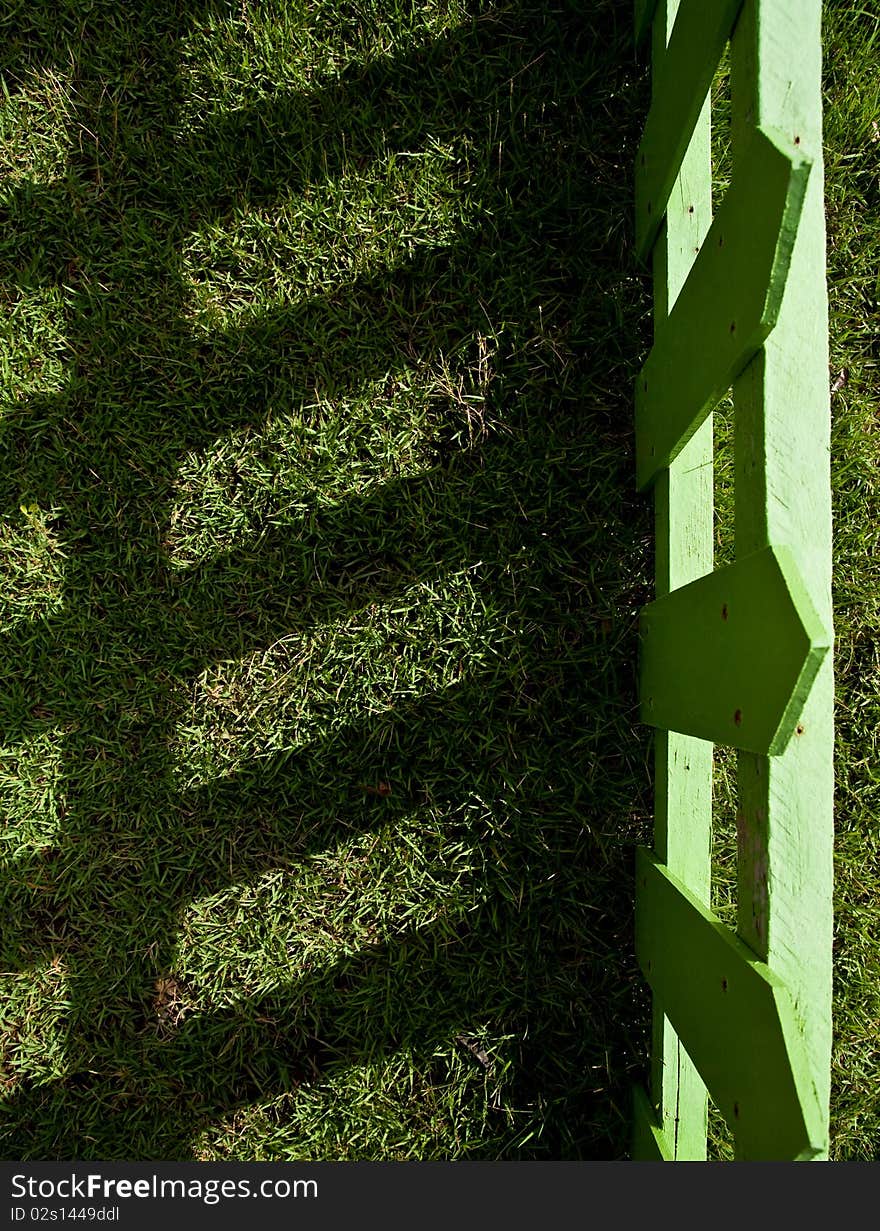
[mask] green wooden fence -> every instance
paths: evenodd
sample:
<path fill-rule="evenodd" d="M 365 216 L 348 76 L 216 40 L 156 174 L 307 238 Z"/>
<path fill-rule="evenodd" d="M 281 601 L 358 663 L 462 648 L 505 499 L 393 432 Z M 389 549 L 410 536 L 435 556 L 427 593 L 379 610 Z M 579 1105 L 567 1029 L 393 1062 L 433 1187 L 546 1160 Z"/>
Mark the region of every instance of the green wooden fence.
<path fill-rule="evenodd" d="M 831 1018 L 833 715 L 828 375 L 821 128 L 821 0 L 636 0 L 636 35 L 652 39 L 653 96 L 636 165 L 636 244 L 640 256 L 653 262 L 656 337 L 636 389 L 637 481 L 655 494 L 657 599 L 643 611 L 640 698 L 643 719 L 656 728 L 654 851 L 638 854 L 636 933 L 638 960 L 655 997 L 651 1092 L 636 1092 L 634 1157 L 695 1160 L 706 1156 L 707 1089 L 733 1133 L 738 1158 L 806 1159 L 827 1156 Z M 737 748 L 737 925 L 735 934 L 710 911 L 713 744 Z M 735 564 L 713 571 L 713 407 L 734 389 Z M 730 40 L 732 176 L 730 188 L 712 217 L 709 89 Z"/>

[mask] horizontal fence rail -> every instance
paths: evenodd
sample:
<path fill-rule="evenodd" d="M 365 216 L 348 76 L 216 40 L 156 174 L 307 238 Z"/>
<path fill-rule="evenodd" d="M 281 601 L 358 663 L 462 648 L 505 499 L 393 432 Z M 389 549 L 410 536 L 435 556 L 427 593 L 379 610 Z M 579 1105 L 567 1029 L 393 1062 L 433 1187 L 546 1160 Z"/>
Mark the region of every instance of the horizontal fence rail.
<path fill-rule="evenodd" d="M 833 717 L 828 359 L 821 128 L 821 0 L 636 0 L 636 36 L 651 39 L 653 96 L 636 162 L 636 249 L 654 268 L 654 344 L 636 383 L 636 484 L 654 493 L 657 598 L 642 611 L 640 699 L 642 719 L 656 728 L 654 852 L 638 852 L 636 942 L 638 960 L 654 995 L 651 1089 L 635 1094 L 634 1158 L 699 1159 L 706 1156 L 708 1094 L 726 1119 L 740 1159 L 827 1158 L 831 1036 Z M 713 745 L 737 749 L 737 924 L 735 933 L 710 911 Z M 712 411 L 732 388 L 734 405 L 735 563 L 714 570 Z M 712 217 L 711 86 L 728 43 L 730 47 L 732 176 L 729 188 Z"/>

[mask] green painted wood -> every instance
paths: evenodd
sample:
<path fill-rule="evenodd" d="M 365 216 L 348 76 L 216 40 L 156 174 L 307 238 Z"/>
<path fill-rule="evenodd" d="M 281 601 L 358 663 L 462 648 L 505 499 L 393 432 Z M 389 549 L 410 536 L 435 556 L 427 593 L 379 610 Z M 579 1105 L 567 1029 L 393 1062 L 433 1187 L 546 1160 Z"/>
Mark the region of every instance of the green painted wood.
<path fill-rule="evenodd" d="M 808 693 L 830 646 L 830 637 L 814 609 L 793 557 L 785 548 L 768 547 L 656 600 L 642 611 L 640 694 L 642 719 L 650 725 L 683 732 L 715 743 L 778 756 L 796 734 Z"/>
<path fill-rule="evenodd" d="M 779 311 L 811 164 L 781 135 L 756 131 L 743 164 L 721 206 L 674 309 L 658 336 L 636 384 L 637 485 L 644 488 L 676 455 L 757 352 L 775 324 Z"/>
<path fill-rule="evenodd" d="M 674 185 L 724 48 L 743 0 L 681 0 L 668 41 L 668 47 L 661 61 L 654 64 L 652 102 L 636 161 L 636 252 L 640 259 L 646 259 L 655 241 Z"/>
<path fill-rule="evenodd" d="M 765 290 L 777 291 L 776 326 L 733 382 L 736 418 L 737 563 L 777 543 L 802 591 L 792 605 L 816 616 L 808 659 L 831 628 L 828 450 L 827 329 L 822 198 L 820 0 L 745 0 L 732 39 L 734 183 L 766 180 L 749 166 L 758 125 L 794 166 L 813 164 L 800 202 L 800 222 L 787 228 L 792 241 L 787 279 L 771 274 Z M 721 1100 L 741 1157 L 823 1157 L 826 1153 L 831 1020 L 832 676 L 827 652 L 809 689 L 799 675 L 770 755 L 743 750 L 739 756 L 738 862 L 738 933 L 749 945 L 738 956 L 767 978 L 775 1007 L 776 1080 L 797 1097 L 766 1102 L 761 1128 L 727 1092 Z M 722 1058 L 727 1043 L 715 996 L 710 1005 L 719 1029 L 707 1029 L 695 1006 L 696 1035 L 686 1013 L 692 959 L 710 953 L 712 943 L 737 944 L 708 911 L 708 874 L 701 871 L 705 839 L 702 777 L 712 745 L 693 737 L 659 729 L 656 742 L 655 844 L 667 864 L 663 877 L 677 894 L 658 908 L 658 924 L 646 927 L 673 973 L 665 984 L 654 972 L 654 1041 L 651 1097 L 642 1096 L 634 1121 L 637 1157 L 698 1157 L 705 1148 L 704 1094 L 699 1076 L 682 1042 L 683 1033 L 717 1099 L 733 1069 L 754 1093 L 775 1088 L 758 1080 L 765 1049 L 761 1038 L 761 1057 Z M 701 81 L 699 39 L 685 52 L 688 22 L 712 23 L 721 4 L 686 0 L 676 25 L 677 0 L 661 0 L 654 24 L 654 98 L 637 170 L 640 250 L 654 250 L 656 340 L 706 234 L 698 228 L 702 175 L 676 177 L 680 152 L 687 149 L 681 172 L 709 127 L 704 94 L 687 95 L 687 79 Z M 703 561 L 706 507 L 711 520 L 711 413 L 695 431 L 674 429 L 668 468 L 655 472 L 657 590 L 660 598 L 711 569 L 711 536 L 707 564 Z M 702 918 L 702 927 L 669 932 L 683 901 Z M 652 175 L 663 183 L 664 211 L 656 211 L 645 187 Z M 738 1040 L 759 1025 L 748 996 Z M 781 753 L 782 735 L 798 704 L 802 705 L 796 733 Z M 726 285 L 715 282 L 718 301 L 742 278 L 734 262 Z M 685 118 L 683 129 L 659 121 L 677 108 Z M 724 37 L 702 49 L 715 62 Z M 651 903 L 638 891 L 640 917 Z M 677 968 L 669 955 L 681 948 Z M 663 137 L 648 140 L 650 126 Z M 708 478 L 709 501 L 701 504 Z"/>
<path fill-rule="evenodd" d="M 832 628 L 829 448 L 830 427 L 822 165 L 820 0 L 748 0 L 737 27 L 731 47 L 734 175 L 756 123 L 772 126 L 813 162 L 779 318 L 763 349 L 734 386 L 735 419 L 736 548 L 739 555 L 752 552 L 771 542 L 786 542 L 825 628 Z M 820 668 L 801 716 L 802 733 L 779 758 L 739 754 L 739 821 L 738 932 L 785 982 L 795 999 L 813 1081 L 823 1110 L 825 1149 L 827 1145 L 831 1043 L 833 836 L 833 678 L 830 654 Z"/>
<path fill-rule="evenodd" d="M 632 1153 L 634 1158 L 640 1161 L 674 1161 L 674 1152 L 664 1134 L 656 1111 L 642 1087 L 636 1086 L 633 1095 L 633 1138 Z"/>
<path fill-rule="evenodd" d="M 655 848 L 696 895 L 709 901 L 710 874 L 712 746 L 703 741 L 673 732 L 659 731 L 655 740 Z M 655 568 L 657 593 L 662 595 L 712 570 L 713 559 L 712 421 L 710 416 L 655 486 Z M 659 241 L 653 249 L 655 331 L 661 327 L 678 296 L 711 222 L 710 107 L 706 98 L 684 159 Z M 653 1009 L 652 1096 L 658 1106 L 660 1129 L 669 1157 L 683 1161 L 706 1158 L 707 1097 L 704 1085 L 655 995 Z M 661 0 L 654 22 L 652 48 L 654 67 L 662 62 L 678 7 L 678 0 Z"/>
<path fill-rule="evenodd" d="M 635 42 L 637 46 L 648 36 L 657 6 L 657 0 L 635 0 L 634 27 Z"/>
<path fill-rule="evenodd" d="M 639 891 L 636 916 L 636 953 L 649 984 L 656 990 L 720 1110 L 735 1131 L 739 1156 L 751 1159 L 809 1159 L 823 1150 L 823 1116 L 792 998 L 782 981 L 719 921 L 646 849 L 638 852 L 637 873 Z"/>

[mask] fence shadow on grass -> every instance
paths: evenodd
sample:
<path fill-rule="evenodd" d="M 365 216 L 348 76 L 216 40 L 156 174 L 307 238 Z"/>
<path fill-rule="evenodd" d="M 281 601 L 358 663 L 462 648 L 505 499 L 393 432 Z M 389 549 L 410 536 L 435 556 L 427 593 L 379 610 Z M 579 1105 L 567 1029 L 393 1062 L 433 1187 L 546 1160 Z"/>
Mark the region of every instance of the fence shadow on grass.
<path fill-rule="evenodd" d="M 62 749 L 56 829 L 49 842 L 7 844 L 2 922 L 2 970 L 63 969 L 61 1071 L 47 1079 L 16 1078 L 16 1023 L 10 1023 L 2 1155 L 16 1158 L 185 1158 L 199 1132 L 240 1106 L 322 1086 L 341 1067 L 407 1050 L 427 1092 L 446 1083 L 452 1054 L 486 1074 L 485 1103 L 468 1157 L 614 1158 L 626 1152 L 629 1086 L 644 1049 L 647 1015 L 631 952 L 631 845 L 644 834 L 645 745 L 634 723 L 634 621 L 647 575 L 647 512 L 632 496 L 629 389 L 643 321 L 639 285 L 628 273 L 629 168 L 643 97 L 630 59 L 628 6 L 598 0 L 556 7 L 515 3 L 479 7 L 454 31 L 301 92 L 283 91 L 182 134 L 171 121 L 182 96 L 180 40 L 221 6 L 146 3 L 135 11 L 34 11 L 21 20 L 3 68 L 12 87 L 26 63 L 71 71 L 71 151 L 64 173 L 46 185 L 19 184 L 4 195 L 0 272 L 8 297 L 61 284 L 65 289 L 66 376 L 63 390 L 10 405 L 1 423 L 3 504 L 51 508 L 65 553 L 63 605 L 6 627 L 0 660 L 6 752 L 52 733 Z M 235 660 L 284 636 L 381 601 L 476 562 L 517 635 L 447 690 L 397 699 L 315 741 L 186 790 L 175 775 L 173 748 L 191 680 L 217 659 Z M 168 562 L 169 520 L 179 459 L 237 427 L 259 428 L 270 407 L 336 395 L 465 349 L 490 318 L 503 323 L 487 413 L 500 427 L 464 440 L 454 413 L 436 432 L 434 467 L 263 533 L 254 548 L 233 546 L 186 570 Z M 346 836 L 382 832 L 423 811 L 474 847 L 495 841 L 470 904 L 423 924 L 384 924 L 375 942 L 262 993 L 163 1022 L 155 990 L 172 976 L 181 917 L 190 903 L 275 868 L 295 869 Z M 371 159 L 467 132 L 475 145 L 483 227 L 336 290 L 281 305 L 207 338 L 192 331 L 180 246 L 196 224 L 226 221 L 243 201 L 265 205 Z M 503 1081 L 475 1039 L 486 1026 L 509 1046 Z M 477 791 L 502 818 L 502 844 L 466 806 Z M 309 339 L 334 338 L 324 354 Z"/>

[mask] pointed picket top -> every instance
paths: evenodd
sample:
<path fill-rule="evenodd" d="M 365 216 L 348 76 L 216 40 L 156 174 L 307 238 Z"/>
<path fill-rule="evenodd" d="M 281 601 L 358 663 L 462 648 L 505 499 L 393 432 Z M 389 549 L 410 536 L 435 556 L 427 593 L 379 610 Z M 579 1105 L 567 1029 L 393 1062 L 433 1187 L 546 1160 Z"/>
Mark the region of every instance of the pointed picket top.
<path fill-rule="evenodd" d="M 807 1160 L 820 1154 L 823 1147 L 823 1114 L 813 1082 L 794 1000 L 785 984 L 654 856 L 642 847 L 637 853 L 636 952 L 643 971 L 736 1138 L 738 1158 L 757 1160 Z M 664 1140 L 643 1101 L 638 1125 L 641 1157 L 663 1157 Z"/>
<path fill-rule="evenodd" d="M 781 754 L 792 737 L 802 733 L 798 725 L 804 702 L 831 640 L 816 613 L 792 556 L 782 547 L 768 547 L 660 598 L 643 609 L 640 685 L 641 717 L 650 725 L 691 735 L 719 744 L 770 755 Z"/>
<path fill-rule="evenodd" d="M 669 318 L 664 322 L 636 384 L 636 442 L 637 486 L 644 488 L 674 459 L 767 339 L 778 317 L 811 164 L 791 140 L 778 133 L 758 130 L 710 229 Z"/>

